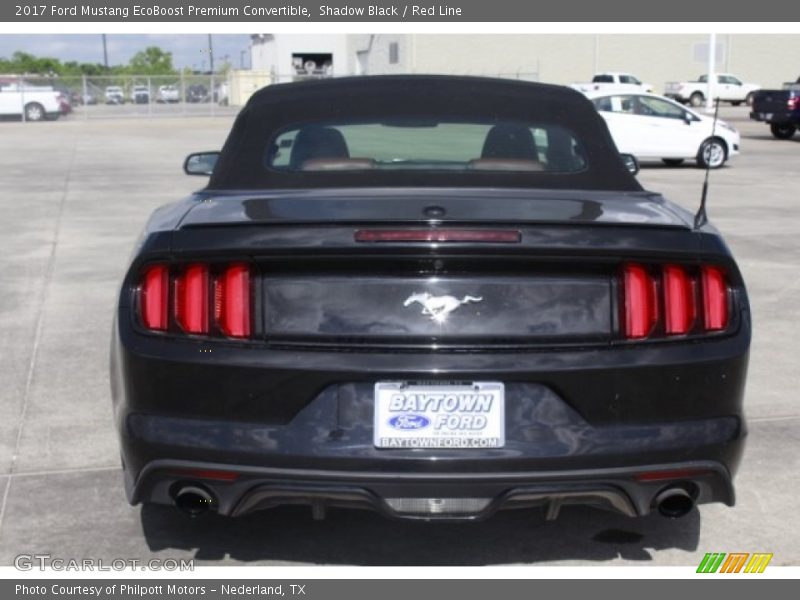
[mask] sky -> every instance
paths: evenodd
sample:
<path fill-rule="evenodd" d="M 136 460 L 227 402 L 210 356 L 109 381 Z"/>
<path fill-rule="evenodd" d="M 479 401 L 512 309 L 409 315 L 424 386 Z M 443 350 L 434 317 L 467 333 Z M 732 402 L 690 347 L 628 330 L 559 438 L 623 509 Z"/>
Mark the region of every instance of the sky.
<path fill-rule="evenodd" d="M 106 35 L 109 65 L 126 64 L 135 53 L 149 46 L 158 46 L 173 54 L 173 65 L 177 68 L 189 67 L 198 70 L 208 70 L 208 36 L 204 34 L 159 35 L 141 34 L 112 34 Z M 100 34 L 88 35 L 84 34 L 62 35 L 47 34 L 23 35 L 0 34 L 0 57 L 9 58 L 16 51 L 24 51 L 39 57 L 57 58 L 63 62 L 73 60 L 80 62 L 103 63 L 103 53 L 102 38 Z M 233 67 L 239 68 L 243 57 L 245 67 L 249 67 L 249 52 L 242 57 L 241 52 L 249 49 L 249 35 L 213 34 L 212 40 L 215 62 L 220 61 L 227 55 Z"/>

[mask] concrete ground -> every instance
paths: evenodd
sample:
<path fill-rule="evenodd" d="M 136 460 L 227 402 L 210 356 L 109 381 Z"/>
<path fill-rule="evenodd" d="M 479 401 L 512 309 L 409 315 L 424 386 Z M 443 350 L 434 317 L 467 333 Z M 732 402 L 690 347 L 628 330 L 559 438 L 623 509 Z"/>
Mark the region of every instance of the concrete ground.
<path fill-rule="evenodd" d="M 193 521 L 166 507 L 130 507 L 125 501 L 110 403 L 107 369 L 109 332 L 116 292 L 136 236 L 151 210 L 204 184 L 202 179 L 185 177 L 179 168 L 186 152 L 220 147 L 231 123 L 230 117 L 83 121 L 77 118 L 42 124 L 0 123 L 0 413 L 0 565 L 9 565 L 19 553 L 47 553 L 59 558 L 195 558 L 198 564 L 290 564 L 309 563 L 391 565 L 416 564 L 614 564 L 697 565 L 705 552 L 774 552 L 773 564 L 800 565 L 796 509 L 800 412 L 796 395 L 800 382 L 796 354 L 800 349 L 800 276 L 800 208 L 797 195 L 800 137 L 784 143 L 771 138 L 766 126 L 748 122 L 745 109 L 723 109 L 724 115 L 744 131 L 743 154 L 724 170 L 713 172 L 708 211 L 734 250 L 749 287 L 755 326 L 747 399 L 750 435 L 743 465 L 737 478 L 738 502 L 734 510 L 720 505 L 704 506 L 678 522 L 655 517 L 636 520 L 586 508 L 567 507 L 556 522 L 545 522 L 538 511 L 511 511 L 479 524 L 437 525 L 392 522 L 370 513 L 333 510 L 326 521 L 314 522 L 306 508 L 278 509 L 232 521 L 215 517 Z M 698 204 L 703 172 L 690 166 L 644 168 L 639 179 L 693 210 Z"/>

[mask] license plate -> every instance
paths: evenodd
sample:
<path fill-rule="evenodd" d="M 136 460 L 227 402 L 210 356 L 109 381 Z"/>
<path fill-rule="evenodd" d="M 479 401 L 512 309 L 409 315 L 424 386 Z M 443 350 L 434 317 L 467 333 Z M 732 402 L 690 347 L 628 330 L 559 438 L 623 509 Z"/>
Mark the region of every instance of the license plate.
<path fill-rule="evenodd" d="M 767 121 L 771 120 L 773 118 L 773 114 L 771 113 L 760 113 L 761 119 Z"/>
<path fill-rule="evenodd" d="M 497 382 L 481 382 L 442 384 L 391 382 L 377 382 L 375 386 L 374 445 L 379 448 L 449 448 L 458 449 L 503 447 L 505 442 L 504 395 L 504 384 Z"/>

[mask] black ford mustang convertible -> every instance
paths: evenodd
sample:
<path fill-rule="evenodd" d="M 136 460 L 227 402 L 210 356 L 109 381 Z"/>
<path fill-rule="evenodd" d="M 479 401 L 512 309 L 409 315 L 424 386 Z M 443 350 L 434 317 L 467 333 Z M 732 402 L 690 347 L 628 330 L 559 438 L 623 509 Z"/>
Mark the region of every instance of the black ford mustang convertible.
<path fill-rule="evenodd" d="M 184 166 L 188 173 L 211 175 L 207 187 L 152 214 L 122 284 L 112 342 L 110 378 L 129 501 L 173 504 L 186 512 L 237 515 L 282 504 L 308 504 L 317 518 L 329 507 L 369 508 L 395 518 L 478 520 L 506 508 L 541 507 L 553 519 L 564 504 L 587 504 L 638 517 L 656 511 L 673 518 L 688 513 L 696 503 L 735 503 L 732 479 L 741 457 L 746 431 L 742 408 L 751 325 L 746 292 L 739 270 L 717 230 L 655 193 L 644 191 L 618 153 L 604 123 L 588 100 L 567 88 L 513 81 L 457 77 L 401 76 L 354 78 L 273 85 L 255 94 L 242 110 L 221 152 L 190 155 Z"/>

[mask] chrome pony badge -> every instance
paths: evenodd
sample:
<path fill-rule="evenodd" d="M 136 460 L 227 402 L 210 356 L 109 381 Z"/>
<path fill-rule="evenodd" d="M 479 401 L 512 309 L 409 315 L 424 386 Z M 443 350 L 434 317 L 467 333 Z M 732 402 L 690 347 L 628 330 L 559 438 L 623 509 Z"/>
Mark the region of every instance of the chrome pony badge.
<path fill-rule="evenodd" d="M 407 307 L 416 302 L 422 306 L 422 314 L 430 317 L 431 320 L 439 323 L 444 322 L 449 314 L 461 306 L 467 304 L 481 302 L 484 298 L 466 295 L 460 300 L 452 295 L 434 296 L 427 292 L 421 293 L 412 293 L 404 302 L 404 306 Z"/>

